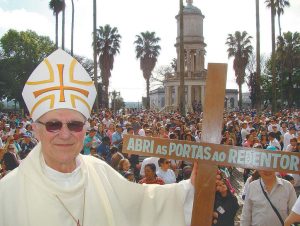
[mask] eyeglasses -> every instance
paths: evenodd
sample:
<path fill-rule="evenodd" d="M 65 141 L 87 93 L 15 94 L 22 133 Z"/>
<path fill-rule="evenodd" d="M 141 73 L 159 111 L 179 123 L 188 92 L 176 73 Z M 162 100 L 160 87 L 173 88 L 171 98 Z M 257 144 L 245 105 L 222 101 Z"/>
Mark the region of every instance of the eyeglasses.
<path fill-rule="evenodd" d="M 64 124 L 66 124 L 68 128 L 71 132 L 81 132 L 85 123 L 86 122 L 78 121 L 71 121 L 66 123 L 60 122 L 62 121 L 51 121 L 45 122 L 37 121 L 37 123 L 44 125 L 47 131 L 50 132 L 56 132 L 60 131 L 63 125 Z"/>

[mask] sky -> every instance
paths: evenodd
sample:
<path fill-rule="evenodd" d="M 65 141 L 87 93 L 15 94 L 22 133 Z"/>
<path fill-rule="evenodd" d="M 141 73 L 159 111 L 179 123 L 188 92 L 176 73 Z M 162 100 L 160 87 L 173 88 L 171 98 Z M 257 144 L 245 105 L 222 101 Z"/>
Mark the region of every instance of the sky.
<path fill-rule="evenodd" d="M 176 57 L 176 50 L 174 46 L 176 41 L 177 29 L 175 16 L 179 13 L 179 0 L 97 0 L 97 26 L 108 24 L 112 27 L 117 27 L 120 35 L 122 36 L 120 54 L 116 56 L 110 80 L 110 91 L 115 90 L 120 92 L 125 101 L 141 102 L 141 97 L 146 95 L 146 84 L 139 66 L 139 62 L 135 56 L 135 47 L 133 43 L 139 33 L 147 31 L 154 31 L 161 40 L 159 44 L 161 49 L 156 68 L 163 66 L 170 65 L 172 59 Z M 206 44 L 205 69 L 208 63 L 228 63 L 227 88 L 232 89 L 237 89 L 232 63 L 228 58 L 227 52 L 226 39 L 229 33 L 233 34 L 236 30 L 245 31 L 253 37 L 252 44 L 255 48 L 256 25 L 255 16 L 255 0 L 193 0 L 193 5 L 199 8 L 204 16 L 204 40 Z M 49 7 L 49 0 L 0 0 L 0 37 L 11 28 L 20 31 L 30 29 L 41 35 L 46 35 L 55 41 L 55 17 Z M 93 0 L 74 0 L 75 10 L 74 53 L 93 59 L 92 45 L 93 13 Z M 266 8 L 264 0 L 260 0 L 261 50 L 261 54 L 269 55 L 271 50 L 271 35 L 270 10 Z M 281 20 L 282 31 L 300 32 L 300 0 L 290 0 L 291 8 L 286 8 Z M 70 49 L 71 11 L 71 0 L 66 0 L 66 35 L 65 46 Z M 276 19 L 276 35 L 278 35 L 278 28 Z M 247 92 L 247 86 L 243 85 L 243 90 Z"/>

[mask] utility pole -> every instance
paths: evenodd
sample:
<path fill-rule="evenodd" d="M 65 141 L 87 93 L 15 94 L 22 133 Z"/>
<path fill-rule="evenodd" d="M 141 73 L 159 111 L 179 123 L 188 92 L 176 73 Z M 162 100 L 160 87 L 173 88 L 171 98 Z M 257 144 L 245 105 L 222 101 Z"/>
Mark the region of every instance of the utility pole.
<path fill-rule="evenodd" d="M 95 102 L 96 108 L 97 113 L 99 113 L 99 104 L 98 87 L 97 74 L 97 57 L 96 40 L 96 33 L 97 13 L 96 4 L 96 0 L 93 0 L 93 51 L 94 69 L 94 84 L 96 88 L 97 92 L 96 99 L 96 104 Z"/>
<path fill-rule="evenodd" d="M 181 115 L 185 115 L 185 96 L 184 77 L 184 48 L 183 37 L 184 33 L 183 28 L 184 30 L 183 17 L 183 0 L 179 0 L 180 6 L 180 46 L 180 54 L 179 52 L 180 58 L 180 88 L 179 86 L 180 94 L 180 98 L 179 107 Z"/>

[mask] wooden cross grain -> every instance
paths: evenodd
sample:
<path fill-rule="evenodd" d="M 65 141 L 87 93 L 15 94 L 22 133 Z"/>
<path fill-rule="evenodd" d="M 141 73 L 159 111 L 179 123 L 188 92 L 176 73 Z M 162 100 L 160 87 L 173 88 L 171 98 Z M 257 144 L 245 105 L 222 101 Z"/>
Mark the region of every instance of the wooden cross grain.
<path fill-rule="evenodd" d="M 220 145 L 223 116 L 226 76 L 227 64 L 208 64 L 208 72 L 204 108 L 204 113 L 201 142 L 199 143 L 194 142 L 145 137 L 130 135 L 125 135 L 123 141 L 123 152 L 133 154 L 189 161 L 193 162 L 197 160 L 199 164 L 195 187 L 195 191 L 192 220 L 192 226 L 211 226 L 215 193 L 215 181 L 218 165 L 265 170 L 294 173 L 299 173 L 299 165 L 300 153 L 273 151 L 271 152 L 266 150 L 224 145 Z"/>

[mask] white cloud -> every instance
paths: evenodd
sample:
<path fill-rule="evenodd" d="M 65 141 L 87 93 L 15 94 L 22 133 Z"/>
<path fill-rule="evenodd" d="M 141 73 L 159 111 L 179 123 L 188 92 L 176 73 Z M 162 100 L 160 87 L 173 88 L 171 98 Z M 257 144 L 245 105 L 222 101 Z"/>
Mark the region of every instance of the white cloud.
<path fill-rule="evenodd" d="M 0 18 L 2 18 L 0 21 L 0 29 L 5 32 L 10 29 L 15 29 L 19 31 L 29 29 L 37 32 L 38 34 L 53 37 L 54 29 L 53 23 L 46 17 L 39 13 L 26 11 L 25 9 L 19 9 L 8 11 L 4 11 L 4 10 L 0 8 Z"/>

